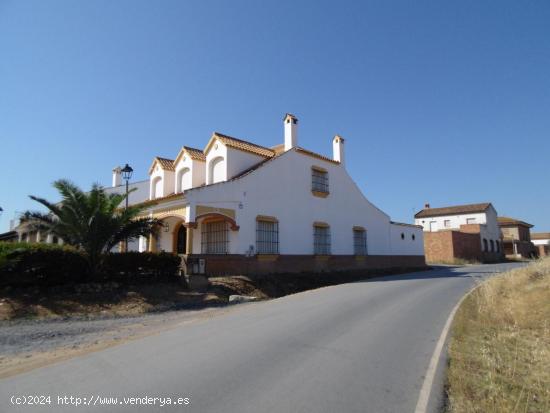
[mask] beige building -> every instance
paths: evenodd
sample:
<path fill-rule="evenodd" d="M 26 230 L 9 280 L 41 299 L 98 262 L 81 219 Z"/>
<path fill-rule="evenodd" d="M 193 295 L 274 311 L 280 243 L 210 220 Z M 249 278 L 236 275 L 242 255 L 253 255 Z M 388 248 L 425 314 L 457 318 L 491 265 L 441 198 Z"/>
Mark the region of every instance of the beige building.
<path fill-rule="evenodd" d="M 498 216 L 498 221 L 503 237 L 503 247 L 506 257 L 511 258 L 532 258 L 538 255 L 535 247 L 531 240 L 530 228 L 534 227 L 533 225 L 515 218 Z"/>

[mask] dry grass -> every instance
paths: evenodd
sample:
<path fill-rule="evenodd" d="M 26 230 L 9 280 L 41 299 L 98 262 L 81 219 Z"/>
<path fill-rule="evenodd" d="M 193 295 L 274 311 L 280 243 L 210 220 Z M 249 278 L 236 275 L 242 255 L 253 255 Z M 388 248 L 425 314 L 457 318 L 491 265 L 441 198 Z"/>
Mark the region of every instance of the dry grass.
<path fill-rule="evenodd" d="M 490 413 L 526 412 L 550 412 L 550 259 L 545 259 L 490 279 L 473 292 L 464 302 L 458 312 L 453 325 L 453 335 L 449 347 L 450 363 L 448 371 L 448 411 L 455 413 L 477 412 Z"/>

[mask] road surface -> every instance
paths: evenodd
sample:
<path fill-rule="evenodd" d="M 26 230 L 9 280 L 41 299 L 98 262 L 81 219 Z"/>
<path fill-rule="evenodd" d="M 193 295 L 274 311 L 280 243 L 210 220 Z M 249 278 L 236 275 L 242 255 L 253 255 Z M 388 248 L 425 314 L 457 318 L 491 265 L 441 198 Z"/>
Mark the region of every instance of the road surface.
<path fill-rule="evenodd" d="M 120 411 L 237 413 L 258 412 L 374 412 L 414 412 L 427 368 L 444 325 L 452 309 L 459 300 L 480 278 L 512 268 L 514 263 L 452 268 L 387 277 L 315 290 L 265 302 L 240 305 L 227 313 L 94 353 L 0 380 L 0 412 L 41 411 L 116 412 Z M 429 411 L 438 411 L 441 403 L 443 371 L 440 367 L 430 397 Z M 31 400 L 43 405 L 22 405 L 26 396 L 40 396 Z M 116 405 L 100 405 L 108 402 Z"/>

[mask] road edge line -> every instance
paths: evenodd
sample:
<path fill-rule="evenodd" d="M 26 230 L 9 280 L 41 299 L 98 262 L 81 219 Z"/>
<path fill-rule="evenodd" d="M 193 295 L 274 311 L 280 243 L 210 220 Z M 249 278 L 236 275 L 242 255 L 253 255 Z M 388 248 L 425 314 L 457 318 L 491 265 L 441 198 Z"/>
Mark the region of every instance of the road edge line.
<path fill-rule="evenodd" d="M 483 282 L 470 289 L 457 303 L 452 310 L 447 320 L 439 338 L 429 363 L 428 369 L 427 369 L 414 413 L 427 413 L 427 410 L 435 375 L 448 334 L 456 313 L 463 302 L 471 293 L 483 284 Z"/>

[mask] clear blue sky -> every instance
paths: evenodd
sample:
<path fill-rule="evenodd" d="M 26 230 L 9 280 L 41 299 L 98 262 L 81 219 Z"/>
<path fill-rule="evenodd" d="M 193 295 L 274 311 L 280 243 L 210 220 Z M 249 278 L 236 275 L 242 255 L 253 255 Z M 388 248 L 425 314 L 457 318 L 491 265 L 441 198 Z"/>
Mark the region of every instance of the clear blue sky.
<path fill-rule="evenodd" d="M 500 214 L 520 218 L 536 225 L 535 231 L 550 229 L 550 1 L 370 1 L 354 2 L 166 1 L 30 1 L 0 0 L 0 205 L 6 211 L 0 218 L 0 230 L 6 230 L 14 212 L 36 207 L 27 194 L 56 198 L 50 182 L 65 176 L 85 188 L 95 181 L 110 185 L 112 167 L 128 162 L 136 169 L 135 179 L 147 179 L 147 170 L 154 156 L 175 157 L 182 144 L 203 148 L 214 130 L 266 145 L 282 143 L 284 112 L 296 113 L 300 120 L 299 145 L 329 155 L 333 135 L 338 133 L 346 138 L 348 170 L 368 198 L 398 221 L 410 222 L 426 201 L 434 206 L 491 201 Z"/>

